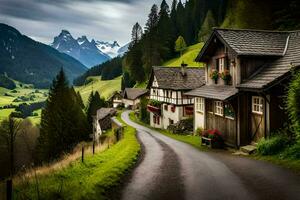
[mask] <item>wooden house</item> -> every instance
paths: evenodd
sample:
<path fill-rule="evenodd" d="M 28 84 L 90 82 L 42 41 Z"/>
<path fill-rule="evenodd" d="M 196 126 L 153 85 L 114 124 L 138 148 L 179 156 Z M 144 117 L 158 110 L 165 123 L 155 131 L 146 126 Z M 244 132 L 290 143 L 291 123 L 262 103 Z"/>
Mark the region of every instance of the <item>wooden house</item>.
<path fill-rule="evenodd" d="M 100 136 L 102 135 L 103 131 L 110 129 L 112 126 L 111 117 L 115 116 L 117 112 L 116 109 L 112 108 L 102 108 L 98 110 L 96 116 L 93 117 L 94 119 L 93 127 L 94 131 L 94 136 L 95 141 L 99 141 Z"/>
<path fill-rule="evenodd" d="M 108 98 L 108 102 L 109 101 L 111 106 L 114 108 L 116 108 L 122 105 L 123 103 L 123 97 L 122 92 L 115 92 Z"/>
<path fill-rule="evenodd" d="M 139 107 L 140 99 L 145 96 L 148 96 L 148 91 L 147 89 L 135 88 L 125 88 L 125 90 L 123 92 L 123 99 L 122 101 L 126 109 L 127 108 L 135 110 Z"/>
<path fill-rule="evenodd" d="M 285 94 L 285 89 L 290 77 L 292 68 L 300 65 L 300 32 L 284 32 L 270 31 L 248 30 L 214 29 L 212 34 L 200 52 L 196 60 L 205 64 L 205 73 L 206 85 L 186 93 L 186 95 L 195 97 L 194 128 L 213 129 L 218 129 L 224 136 L 227 145 L 237 147 L 258 141 L 260 138 L 269 136 L 271 132 L 281 127 L 286 121 L 287 117 L 283 109 L 283 97 Z"/>
<path fill-rule="evenodd" d="M 153 67 L 149 82 L 147 87 L 150 89 L 150 98 L 148 108 L 149 113 L 150 111 L 150 125 L 154 127 L 167 129 L 169 125 L 176 123 L 181 120 L 187 118 L 193 117 L 193 107 L 194 101 L 192 97 L 184 95 L 184 93 L 201 86 L 205 83 L 204 68 L 193 68 L 183 65 L 180 67 Z"/>

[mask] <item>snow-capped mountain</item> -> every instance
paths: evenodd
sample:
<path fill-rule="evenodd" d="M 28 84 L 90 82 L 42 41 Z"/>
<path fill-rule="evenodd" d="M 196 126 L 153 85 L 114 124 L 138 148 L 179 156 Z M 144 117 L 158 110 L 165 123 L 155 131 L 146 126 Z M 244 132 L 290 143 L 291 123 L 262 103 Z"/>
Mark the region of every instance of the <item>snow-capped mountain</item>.
<path fill-rule="evenodd" d="M 75 58 L 85 65 L 90 68 L 91 67 L 100 64 L 117 56 L 124 54 L 124 49 L 126 52 L 129 48 L 125 46 L 121 48 L 117 41 L 111 42 L 95 41 L 93 38 L 90 42 L 87 37 L 83 36 L 76 39 L 75 40 L 68 30 L 62 30 L 60 34 L 54 38 L 54 40 L 51 46 L 59 51 L 67 54 Z"/>

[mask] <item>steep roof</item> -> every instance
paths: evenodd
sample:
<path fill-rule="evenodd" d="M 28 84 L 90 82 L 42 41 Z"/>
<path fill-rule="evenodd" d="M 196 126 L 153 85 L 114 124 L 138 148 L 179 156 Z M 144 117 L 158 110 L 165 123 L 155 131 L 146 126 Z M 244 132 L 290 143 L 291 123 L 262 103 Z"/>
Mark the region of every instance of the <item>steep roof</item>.
<path fill-rule="evenodd" d="M 289 73 L 292 67 L 300 66 L 300 31 L 296 32 L 290 32 L 289 34 L 287 46 L 286 50 L 284 54 L 281 58 L 275 60 L 275 61 L 268 63 L 262 68 L 260 69 L 255 73 L 246 81 L 238 86 L 239 88 L 262 89 L 267 88 L 271 86 L 278 81 L 279 81 L 287 76 L 284 75 L 290 74 Z"/>
<path fill-rule="evenodd" d="M 234 53 L 238 56 L 271 56 L 274 58 L 272 62 L 267 63 L 257 71 L 253 75 L 238 86 L 238 88 L 251 89 L 264 89 L 270 87 L 274 83 L 281 80 L 290 71 L 292 66 L 300 66 L 300 31 L 268 31 L 258 30 L 224 29 L 216 28 L 209 39 L 201 50 L 196 60 L 199 61 L 205 61 L 209 47 L 214 41 L 217 38 Z"/>
<path fill-rule="evenodd" d="M 165 89 L 184 90 L 189 90 L 197 88 L 205 84 L 205 69 L 203 68 L 197 68 L 187 67 L 185 70 L 185 74 L 182 73 L 182 71 L 181 67 L 164 67 L 154 66 L 152 72 L 148 87 L 151 87 L 152 82 L 155 76 L 159 88 Z"/>
<path fill-rule="evenodd" d="M 147 93 L 148 93 L 148 90 L 147 89 L 135 88 L 125 88 L 123 96 L 123 98 L 127 99 L 134 100 Z"/>
<path fill-rule="evenodd" d="M 219 39 L 228 47 L 239 56 L 282 56 L 285 50 L 288 38 L 290 32 L 276 31 L 251 30 L 245 29 L 227 29 L 215 28 L 211 36 L 202 49 L 196 59 L 196 60 L 200 62 L 208 47 L 216 36 Z"/>
<path fill-rule="evenodd" d="M 238 93 L 238 89 L 234 88 L 235 87 L 225 85 L 223 86 L 210 85 L 206 85 L 199 88 L 193 90 L 186 93 L 184 94 L 191 96 L 201 97 L 213 99 L 223 100 L 227 100 L 234 96 Z"/>
<path fill-rule="evenodd" d="M 108 116 L 114 115 L 117 111 L 115 110 L 117 109 L 111 108 L 102 108 L 98 110 L 97 111 L 97 120 L 101 120 Z"/>

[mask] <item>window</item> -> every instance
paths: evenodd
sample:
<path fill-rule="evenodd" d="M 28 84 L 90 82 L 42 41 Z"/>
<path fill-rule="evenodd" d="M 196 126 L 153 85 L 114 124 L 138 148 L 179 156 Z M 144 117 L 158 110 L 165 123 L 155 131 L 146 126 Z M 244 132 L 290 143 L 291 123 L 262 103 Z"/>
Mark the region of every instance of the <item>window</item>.
<path fill-rule="evenodd" d="M 196 98 L 195 101 L 196 99 L 195 105 L 196 111 L 199 112 L 204 112 L 204 98 Z"/>
<path fill-rule="evenodd" d="M 221 101 L 215 101 L 214 105 L 215 103 L 215 114 L 218 115 L 223 116 L 223 102 Z"/>
<path fill-rule="evenodd" d="M 207 112 L 209 113 L 213 113 L 213 101 L 212 100 L 208 100 L 208 98 L 206 102 L 207 106 Z"/>
<path fill-rule="evenodd" d="M 236 118 L 235 117 L 235 114 L 233 108 L 230 104 L 226 103 L 224 106 L 224 113 L 225 117 L 232 119 Z"/>
<path fill-rule="evenodd" d="M 252 113 L 261 114 L 263 114 L 263 109 L 264 99 L 262 97 L 254 96 L 252 98 Z"/>
<path fill-rule="evenodd" d="M 174 124 L 174 120 L 170 119 L 169 118 L 169 123 L 170 125 Z"/>
<path fill-rule="evenodd" d="M 156 115 L 153 115 L 153 123 L 156 124 L 160 125 L 160 117 Z"/>
<path fill-rule="evenodd" d="M 217 64 L 216 69 L 216 70 L 220 72 L 219 73 L 223 72 L 225 69 L 225 58 L 224 57 L 222 58 L 218 58 L 216 61 L 216 66 Z"/>
<path fill-rule="evenodd" d="M 168 105 L 164 105 L 164 110 L 168 111 Z"/>

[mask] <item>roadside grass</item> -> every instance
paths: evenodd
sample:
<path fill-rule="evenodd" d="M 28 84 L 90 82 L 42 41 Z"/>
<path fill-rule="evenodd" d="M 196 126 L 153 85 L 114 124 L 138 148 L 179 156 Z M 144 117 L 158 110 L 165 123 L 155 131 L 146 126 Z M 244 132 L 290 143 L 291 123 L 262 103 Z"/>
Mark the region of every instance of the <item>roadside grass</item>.
<path fill-rule="evenodd" d="M 202 43 L 197 43 L 197 44 L 187 47 L 187 48 L 183 53 L 183 55 L 165 62 L 163 65 L 164 66 L 171 66 L 175 67 L 177 66 L 181 66 L 181 64 L 184 60 L 184 63 L 188 64 L 188 66 L 195 67 L 202 67 L 203 65 L 204 64 L 195 62 L 195 60 L 197 56 L 202 48 L 204 44 Z"/>
<path fill-rule="evenodd" d="M 299 159 L 287 158 L 282 157 L 282 155 L 280 154 L 267 156 L 257 155 L 259 154 L 254 154 L 249 157 L 258 160 L 268 161 L 269 162 L 283 167 L 291 170 L 297 173 L 298 174 L 300 174 L 300 161 Z"/>
<path fill-rule="evenodd" d="M 87 104 L 88 99 L 91 92 L 94 91 L 98 91 L 102 97 L 108 98 L 113 92 L 122 90 L 121 89 L 121 81 L 122 77 L 121 76 L 114 79 L 113 80 L 109 80 L 103 81 L 100 76 L 98 77 L 95 76 L 87 78 L 91 81 L 87 84 L 82 86 L 76 87 L 75 88 L 81 95 L 84 103 Z"/>
<path fill-rule="evenodd" d="M 104 199 L 109 199 L 109 190 L 119 185 L 122 178 L 134 165 L 138 158 L 140 146 L 135 135 L 137 131 L 132 127 L 126 126 L 124 130 L 124 138 L 119 142 L 103 152 L 94 155 L 87 155 L 83 164 L 80 160 L 77 160 L 64 169 L 50 174 L 39 176 L 37 177 L 38 184 L 36 184 L 36 180 L 32 179 L 26 184 L 18 185 L 16 195 L 24 197 L 31 199 L 38 199 L 36 187 L 38 185 L 40 193 L 39 199 L 70 199 L 74 200 L 81 199 L 95 199 L 99 200 Z"/>
<path fill-rule="evenodd" d="M 187 135 L 182 135 L 174 134 L 168 131 L 169 130 L 164 130 L 156 128 L 154 128 L 149 125 L 142 122 L 138 119 L 134 113 L 135 112 L 131 112 L 129 115 L 130 119 L 135 122 L 141 125 L 146 126 L 146 127 L 156 131 L 164 135 L 174 139 L 191 145 L 198 149 L 204 151 L 202 150 L 207 150 L 207 147 L 203 146 L 201 143 L 200 137 L 199 136 Z"/>

